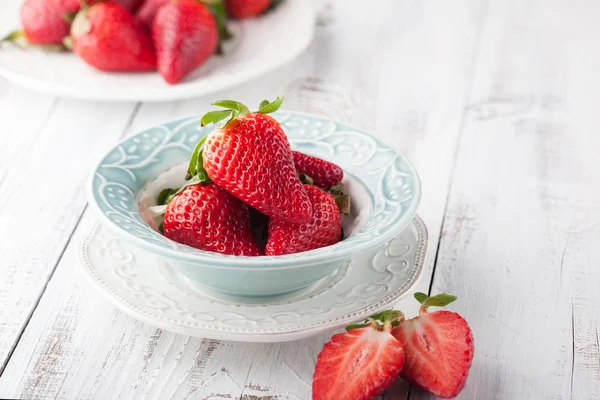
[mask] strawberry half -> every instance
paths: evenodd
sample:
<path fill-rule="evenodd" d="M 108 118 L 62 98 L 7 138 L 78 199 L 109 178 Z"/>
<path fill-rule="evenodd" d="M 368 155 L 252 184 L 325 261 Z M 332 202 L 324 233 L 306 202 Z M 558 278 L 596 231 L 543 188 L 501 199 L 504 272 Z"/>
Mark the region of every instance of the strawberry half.
<path fill-rule="evenodd" d="M 319 354 L 313 377 L 312 396 L 313 400 L 369 400 L 380 394 L 396 380 L 404 365 L 404 355 L 402 344 L 391 335 L 391 325 L 402 316 L 400 312 L 391 310 L 384 312 L 372 317 L 368 324 L 357 327 L 350 326 L 348 332 L 334 335 Z"/>
<path fill-rule="evenodd" d="M 73 50 L 80 57 L 89 65 L 103 71 L 147 71 L 154 70 L 156 66 L 156 56 L 150 39 L 141 27 L 135 21 L 132 15 L 121 5 L 110 1 L 97 3 L 80 11 L 73 22 L 70 40 L 66 42 Z"/>
<path fill-rule="evenodd" d="M 417 385 L 438 397 L 447 398 L 452 398 L 458 395 L 465 385 L 474 354 L 474 344 L 471 330 L 467 323 L 461 316 L 454 312 L 444 311 L 426 312 L 429 306 L 444 306 L 454 301 L 456 297 L 444 294 L 430 297 L 422 293 L 416 293 L 415 298 L 421 302 L 420 316 L 404 321 L 392 330 L 392 334 L 403 344 L 406 358 L 405 363 L 401 376 L 409 382 Z"/>
<path fill-rule="evenodd" d="M 294 162 L 297 172 L 308 176 L 313 179 L 313 184 L 324 189 L 328 189 L 342 181 L 343 177 L 343 172 L 342 168 L 335 164 L 322 159 L 295 151 L 293 151 Z"/>
<path fill-rule="evenodd" d="M 276 111 L 284 99 L 279 97 L 273 102 L 263 101 L 258 112 L 252 112 L 243 104 L 233 101 L 219 101 L 212 104 L 226 109 L 207 113 L 202 117 L 201 124 L 205 125 L 227 119 L 223 126 L 212 131 L 201 143 L 197 150 L 201 155 L 206 173 L 217 185 L 262 213 L 268 216 L 292 223 L 305 223 L 311 220 L 313 213 L 311 202 L 295 170 L 291 148 L 284 131 L 276 120 L 266 114 Z"/>
<path fill-rule="evenodd" d="M 168 84 L 178 83 L 189 73 L 205 62 L 217 49 L 219 38 L 217 22 L 208 8 L 196 0 L 182 0 L 175 2 L 170 2 L 160 8 L 156 14 L 152 27 L 152 36 L 156 50 L 158 59 L 157 63 L 159 72 Z"/>
<path fill-rule="evenodd" d="M 164 236 L 175 241 L 198 249 L 233 255 L 246 256 L 256 256 L 264 254 L 253 239 L 248 207 L 240 201 L 212 183 L 190 184 L 172 198 L 166 208 L 163 224 Z"/>
<path fill-rule="evenodd" d="M 268 225 L 268 238 L 265 250 L 266 255 L 271 256 L 303 252 L 335 244 L 340 241 L 342 229 L 340 211 L 334 198 L 328 193 L 312 185 L 304 185 L 313 209 L 312 219 L 308 222 L 299 224 L 292 223 L 276 218 L 270 218 Z"/>

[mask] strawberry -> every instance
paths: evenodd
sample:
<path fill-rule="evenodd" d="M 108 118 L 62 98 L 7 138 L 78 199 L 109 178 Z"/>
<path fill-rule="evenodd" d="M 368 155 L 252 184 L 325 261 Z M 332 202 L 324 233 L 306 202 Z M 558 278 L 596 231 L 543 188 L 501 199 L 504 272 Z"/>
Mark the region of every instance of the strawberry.
<path fill-rule="evenodd" d="M 211 183 L 204 184 L 190 184 L 172 198 L 166 208 L 163 224 L 163 230 L 166 237 L 183 244 L 203 250 L 227 254 L 245 256 L 254 256 L 263 255 L 262 251 L 254 241 L 252 234 L 248 207 L 230 194 Z"/>
<path fill-rule="evenodd" d="M 464 387 L 472 361 L 474 353 L 474 344 L 471 330 L 466 321 L 457 313 L 446 311 L 427 312 L 428 306 L 444 306 L 455 300 L 456 297 L 444 294 L 430 297 L 422 293 L 416 293 L 415 298 L 422 303 L 419 316 L 401 323 L 393 329 L 392 334 L 403 344 L 406 357 L 405 363 L 401 376 L 409 382 L 417 385 L 439 397 L 450 398 L 457 396 Z"/>
<path fill-rule="evenodd" d="M 137 9 L 141 6 L 144 0 L 114 0 L 115 2 L 120 4 L 124 7 L 131 13 L 135 13 Z"/>
<path fill-rule="evenodd" d="M 25 0 L 20 14 L 22 30 L 13 32 L 1 40 L 4 41 L 9 41 L 14 43 L 23 47 L 30 45 L 53 46 L 48 48 L 50 49 L 62 47 L 63 39 L 68 36 L 71 23 L 72 15 L 80 9 L 80 0 Z"/>
<path fill-rule="evenodd" d="M 166 81 L 170 84 L 174 84 L 180 81 L 190 72 L 202 64 L 216 51 L 219 42 L 217 22 L 207 7 L 195 0 L 182 0 L 177 2 L 170 2 L 160 8 L 157 13 L 152 28 L 152 34 L 158 57 L 158 70 Z"/>
<path fill-rule="evenodd" d="M 159 9 L 163 6 L 170 2 L 172 0 L 145 0 L 141 6 L 140 6 L 135 15 L 136 20 L 150 31 L 151 31 L 152 24 Z"/>
<path fill-rule="evenodd" d="M 335 164 L 318 158 L 295 151 L 293 151 L 294 162 L 297 172 L 308 176 L 313 179 L 313 184 L 324 189 L 328 189 L 342 181 L 343 177 L 343 170 Z"/>
<path fill-rule="evenodd" d="M 70 45 L 75 53 L 91 66 L 104 71 L 145 71 L 154 70 L 156 66 L 156 58 L 151 41 L 142 28 L 134 21 L 133 16 L 122 6 L 111 1 L 97 3 L 79 12 L 75 18 L 71 30 L 71 38 Z"/>
<path fill-rule="evenodd" d="M 312 185 L 304 185 L 313 209 L 312 219 L 308 222 L 299 224 L 290 223 L 278 218 L 270 218 L 268 225 L 268 238 L 265 253 L 270 256 L 297 253 L 332 245 L 340 241 L 342 229 L 340 211 L 334 198 L 328 193 Z"/>
<path fill-rule="evenodd" d="M 203 167 L 208 175 L 216 184 L 267 216 L 293 223 L 309 222 L 312 217 L 312 208 L 310 200 L 295 170 L 291 148 L 284 131 L 276 120 L 266 114 L 276 111 L 284 100 L 279 97 L 273 102 L 263 101 L 258 112 L 250 112 L 246 106 L 234 101 L 219 101 L 212 104 L 227 109 L 207 113 L 201 120 L 202 125 L 228 118 L 225 125 L 212 131 L 196 149 L 202 153 Z"/>
<path fill-rule="evenodd" d="M 225 0 L 225 4 L 227 13 L 230 17 L 239 19 L 250 18 L 258 15 L 262 13 L 268 9 L 271 3 L 271 0 Z"/>
<path fill-rule="evenodd" d="M 348 327 L 348 332 L 334 335 L 319 354 L 313 377 L 312 396 L 313 400 L 367 400 L 379 395 L 396 380 L 404 364 L 404 355 L 402 344 L 391 335 L 391 326 L 402 314 L 397 311 L 386 311 L 370 318 L 369 323 L 360 327 Z M 383 324 L 379 324 L 379 320 L 383 320 Z"/>

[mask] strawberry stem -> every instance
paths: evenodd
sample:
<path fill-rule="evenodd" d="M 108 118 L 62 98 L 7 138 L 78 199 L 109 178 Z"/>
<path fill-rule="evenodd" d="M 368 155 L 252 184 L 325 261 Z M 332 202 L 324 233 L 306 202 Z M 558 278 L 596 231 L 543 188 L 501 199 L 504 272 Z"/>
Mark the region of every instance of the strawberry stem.
<path fill-rule="evenodd" d="M 350 195 L 344 193 L 345 188 L 343 183 L 339 182 L 330 189 L 330 193 L 334 199 L 341 213 L 347 216 L 350 215 L 351 209 L 351 200 Z"/>
<path fill-rule="evenodd" d="M 201 0 L 201 3 L 205 5 L 209 10 L 215 19 L 217 26 L 218 33 L 219 37 L 219 43 L 217 53 L 222 54 L 222 42 L 230 39 L 234 36 L 230 32 L 227 25 L 227 16 L 225 6 L 223 0 Z"/>
<path fill-rule="evenodd" d="M 201 119 L 201 127 L 211 123 L 215 124 L 225 119 L 229 118 L 225 125 L 225 126 L 238 117 L 238 116 L 250 113 L 249 108 L 243 104 L 239 102 L 231 100 L 222 100 L 212 103 L 212 105 L 225 108 L 225 110 L 217 110 L 209 112 L 203 115 Z M 283 102 L 284 97 L 277 97 L 276 101 L 270 102 L 265 100 L 261 103 L 258 112 L 256 113 L 267 114 L 277 111 Z"/>
<path fill-rule="evenodd" d="M 375 314 L 367 318 L 363 322 L 349 325 L 346 328 L 347 331 L 354 329 L 362 328 L 368 326 L 372 326 L 376 329 L 382 331 L 388 331 L 392 328 L 398 325 L 404 321 L 404 315 L 401 311 L 395 310 L 385 310 L 385 311 Z"/>
<path fill-rule="evenodd" d="M 429 306 L 443 307 L 455 301 L 458 297 L 451 295 L 442 293 L 434 296 L 430 297 L 426 294 L 421 292 L 418 292 L 414 294 L 415 299 L 421 303 L 420 314 L 426 313 Z"/>
<path fill-rule="evenodd" d="M 23 31 L 13 31 L 4 37 L 0 39 L 0 44 L 9 42 L 22 48 L 26 48 L 29 44 L 25 35 Z"/>
<path fill-rule="evenodd" d="M 307 184 L 312 185 L 314 184 L 314 179 L 309 176 L 305 174 L 299 174 L 298 177 L 303 184 Z"/>

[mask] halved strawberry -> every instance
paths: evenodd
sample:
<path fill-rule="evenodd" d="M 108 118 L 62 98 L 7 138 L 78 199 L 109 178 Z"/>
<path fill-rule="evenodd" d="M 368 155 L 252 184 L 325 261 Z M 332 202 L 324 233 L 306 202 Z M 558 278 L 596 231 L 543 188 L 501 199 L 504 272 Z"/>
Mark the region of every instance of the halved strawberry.
<path fill-rule="evenodd" d="M 313 377 L 312 395 L 314 400 L 368 400 L 380 394 L 396 380 L 404 364 L 404 353 L 401 343 L 391 335 L 391 325 L 402 316 L 401 312 L 390 310 L 371 317 L 368 324 L 357 327 L 350 326 L 348 332 L 334 335 L 319 354 Z"/>
<path fill-rule="evenodd" d="M 454 301 L 456 297 L 444 294 L 430 297 L 422 293 L 416 293 L 415 298 L 421 302 L 420 316 L 404 321 L 392 330 L 392 334 L 403 344 L 406 358 L 405 363 L 401 376 L 409 382 L 417 385 L 439 397 L 450 398 L 457 396 L 464 387 L 472 361 L 474 353 L 474 344 L 471 330 L 467 323 L 461 316 L 454 312 L 444 311 L 426 312 L 429 306 L 444 306 Z"/>

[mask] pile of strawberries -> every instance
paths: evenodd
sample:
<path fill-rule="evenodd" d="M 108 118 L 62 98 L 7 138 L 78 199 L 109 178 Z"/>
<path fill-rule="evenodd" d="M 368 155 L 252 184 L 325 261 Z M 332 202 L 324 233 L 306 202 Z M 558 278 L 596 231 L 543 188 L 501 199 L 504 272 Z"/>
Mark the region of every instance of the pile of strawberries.
<path fill-rule="evenodd" d="M 363 323 L 347 326 L 347 332 L 334 335 L 319 354 L 313 377 L 313 400 L 369 400 L 379 395 L 400 377 L 441 398 L 454 398 L 461 392 L 465 385 L 474 354 L 474 343 L 471 329 L 465 320 L 457 313 L 448 311 L 427 312 L 429 306 L 443 307 L 457 299 L 445 293 L 430 297 L 423 293 L 416 293 L 415 297 L 421 304 L 419 316 L 406 321 L 402 312 L 395 310 L 388 310 L 372 316 Z"/>
<path fill-rule="evenodd" d="M 200 141 L 192 153 L 184 186 L 180 188 L 167 188 L 161 191 L 157 200 L 159 206 L 153 208 L 156 213 L 164 213 L 161 229 L 166 238 L 203 250 L 239 256 L 280 255 L 302 252 L 335 244 L 342 239 L 341 213 L 349 214 L 350 198 L 344 192 L 342 181 L 343 171 L 339 166 L 312 156 L 293 151 L 280 124 L 269 115 L 281 106 L 283 99 L 278 97 L 274 102 L 263 101 L 257 112 L 252 112 L 243 104 L 231 100 L 218 101 L 212 104 L 224 109 L 210 112 L 202 117 L 201 124 L 225 122 Z"/>
<path fill-rule="evenodd" d="M 239 19 L 254 17 L 277 5 L 282 0 L 64 0 L 25 0 L 21 10 L 21 30 L 12 33 L 2 40 L 15 43 L 23 47 L 38 46 L 48 50 L 59 50 L 70 49 L 89 65 L 103 71 L 139 72 L 157 70 L 169 84 L 179 83 L 187 74 L 201 65 L 213 54 L 220 51 L 220 41 L 231 38 L 226 23 L 227 16 Z"/>

